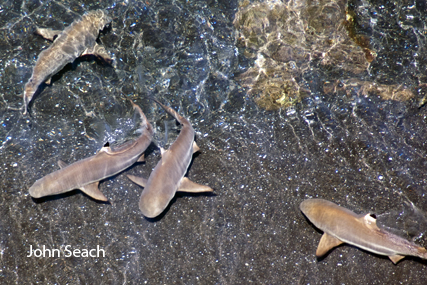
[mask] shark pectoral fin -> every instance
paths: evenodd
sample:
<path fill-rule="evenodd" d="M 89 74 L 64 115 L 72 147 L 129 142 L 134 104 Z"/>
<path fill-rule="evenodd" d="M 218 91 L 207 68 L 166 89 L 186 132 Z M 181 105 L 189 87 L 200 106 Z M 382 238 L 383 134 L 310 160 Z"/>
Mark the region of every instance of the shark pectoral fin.
<path fill-rule="evenodd" d="M 186 177 L 183 177 L 177 191 L 184 192 L 194 193 L 207 192 L 211 192 L 214 190 L 208 186 L 204 185 L 196 184 L 198 183 L 193 182 Z"/>
<path fill-rule="evenodd" d="M 325 254 L 330 250 L 335 247 L 343 243 L 342 241 L 326 233 L 324 233 L 319 243 L 318 247 L 316 251 L 316 256 L 319 257 L 323 256 Z"/>
<path fill-rule="evenodd" d="M 61 169 L 67 167 L 68 165 L 68 164 L 61 160 L 58 160 L 58 165 Z"/>
<path fill-rule="evenodd" d="M 147 183 L 147 179 L 140 177 L 132 175 L 127 175 L 128 178 L 133 182 L 137 184 L 142 187 L 145 187 Z"/>
<path fill-rule="evenodd" d="M 92 183 L 80 188 L 80 190 L 84 192 L 86 194 L 94 199 L 102 201 L 108 201 L 108 200 L 98 188 L 99 182 L 99 181 Z"/>
<path fill-rule="evenodd" d="M 144 162 L 145 161 L 145 157 L 144 152 L 139 158 L 137 161 L 138 162 Z"/>
<path fill-rule="evenodd" d="M 394 256 L 389 256 L 390 260 L 395 264 L 399 262 L 399 261 L 405 257 L 406 256 L 398 255 L 392 255 Z"/>
<path fill-rule="evenodd" d="M 194 153 L 200 150 L 195 141 L 193 143 L 193 153 Z"/>

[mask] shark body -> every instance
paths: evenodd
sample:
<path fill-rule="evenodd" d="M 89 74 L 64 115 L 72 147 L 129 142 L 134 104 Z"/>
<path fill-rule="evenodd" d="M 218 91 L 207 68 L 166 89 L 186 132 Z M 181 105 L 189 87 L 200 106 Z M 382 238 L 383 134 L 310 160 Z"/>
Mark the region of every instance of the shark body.
<path fill-rule="evenodd" d="M 125 143 L 117 147 L 113 148 L 105 146 L 95 155 L 68 165 L 61 161 L 58 162 L 61 169 L 49 174 L 35 182 L 29 190 L 29 194 L 35 198 L 64 193 L 74 189 L 79 189 L 96 200 L 107 201 L 107 198 L 99 191 L 98 187 L 99 181 L 114 175 L 129 167 L 141 158 L 141 156 L 151 142 L 153 134 L 153 129 L 139 106 L 132 103 L 134 107 L 140 115 L 141 119 L 140 131 L 141 135 L 136 139 Z"/>
<path fill-rule="evenodd" d="M 194 141 L 195 132 L 191 124 L 188 120 L 181 116 L 174 110 L 155 100 L 162 108 L 176 119 L 182 126 L 181 132 L 175 141 L 167 151 L 161 149 L 162 157 L 152 172 L 147 180 L 143 178 L 131 175 L 128 175 L 128 178 L 137 184 L 145 188 L 142 193 L 139 204 L 139 207 L 145 217 L 153 218 L 161 214 L 175 195 L 177 191 L 197 193 L 200 192 L 212 192 L 213 190 L 208 186 L 196 184 L 184 176 L 190 164 L 194 152 L 198 151 L 198 148 Z"/>
<path fill-rule="evenodd" d="M 324 232 L 317 249 L 316 256 L 320 257 L 324 255 L 333 248 L 343 243 L 347 243 L 373 253 L 381 255 L 388 256 L 391 260 L 395 264 L 406 256 L 415 256 L 423 259 L 427 259 L 427 250 L 407 240 L 379 228 L 376 224 L 376 219 L 369 214 L 357 214 L 332 202 L 321 199 L 310 199 L 303 201 L 300 205 L 300 209 L 309 220 L 318 228 Z"/>
<path fill-rule="evenodd" d="M 86 54 L 92 54 L 105 59 L 106 61 L 111 62 L 111 59 L 103 47 L 99 46 L 96 42 L 99 32 L 112 20 L 104 10 L 94 10 L 86 13 L 79 19 L 75 21 L 69 26 L 62 31 L 49 29 L 37 28 L 36 33 L 50 40 L 54 41 L 50 47 L 40 53 L 33 69 L 32 76 L 26 84 L 24 88 L 24 114 L 27 114 L 28 106 L 39 86 L 45 81 L 49 83 L 51 76 L 55 74 L 59 71 L 67 64 L 72 62 L 77 58 Z"/>

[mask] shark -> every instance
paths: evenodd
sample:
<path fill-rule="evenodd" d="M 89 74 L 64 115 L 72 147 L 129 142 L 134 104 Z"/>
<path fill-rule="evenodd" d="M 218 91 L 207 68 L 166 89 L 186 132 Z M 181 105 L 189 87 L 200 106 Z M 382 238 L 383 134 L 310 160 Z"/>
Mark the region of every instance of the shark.
<path fill-rule="evenodd" d="M 344 243 L 349 244 L 379 255 L 388 256 L 393 263 L 397 263 L 406 256 L 414 256 L 423 259 L 427 259 L 427 250 L 405 239 L 381 229 L 377 226 L 376 221 L 372 214 L 357 214 L 332 202 L 322 199 L 309 199 L 303 201 L 300 205 L 300 209 L 307 218 L 318 228 L 324 232 L 319 243 L 316 253 L 317 258 L 323 256 L 333 248 Z"/>
<path fill-rule="evenodd" d="M 99 182 L 104 179 L 119 173 L 132 165 L 136 162 L 144 159 L 143 153 L 151 143 L 154 131 L 140 107 L 132 102 L 133 108 L 140 114 L 141 122 L 138 131 L 141 134 L 135 139 L 113 148 L 107 144 L 95 155 L 73 163 L 69 165 L 60 160 L 58 162 L 60 169 L 43 177 L 35 182 L 29 189 L 29 193 L 33 198 L 37 198 L 64 193 L 75 189 L 79 189 L 94 199 L 104 201 L 108 200 L 98 188 Z"/>
<path fill-rule="evenodd" d="M 45 28 L 37 28 L 36 33 L 47 39 L 53 41 L 53 44 L 39 54 L 38 58 L 32 72 L 32 76 L 25 85 L 23 98 L 24 102 L 24 116 L 28 110 L 28 106 L 37 90 L 39 86 L 44 82 L 50 85 L 51 77 L 63 68 L 67 64 L 72 62 L 77 58 L 81 56 L 91 54 L 104 59 L 107 62 L 111 63 L 112 61 L 105 48 L 95 43 L 100 31 L 113 20 L 108 16 L 107 12 L 99 9 L 87 12 L 80 19 L 76 20 L 69 26 L 62 31 Z"/>
<path fill-rule="evenodd" d="M 178 191 L 194 193 L 205 192 L 213 192 L 212 188 L 192 182 L 185 175 L 192 159 L 193 153 L 200 150 L 194 140 L 195 136 L 194 130 L 190 122 L 179 114 L 173 109 L 164 105 L 154 98 L 153 100 L 158 104 L 168 113 L 176 119 L 182 126 L 180 133 L 168 150 L 161 149 L 161 159 L 151 173 L 148 179 L 132 175 L 126 175 L 129 179 L 140 186 L 144 187 L 139 202 L 139 207 L 144 216 L 148 218 L 155 218 L 163 212 L 177 192 Z"/>

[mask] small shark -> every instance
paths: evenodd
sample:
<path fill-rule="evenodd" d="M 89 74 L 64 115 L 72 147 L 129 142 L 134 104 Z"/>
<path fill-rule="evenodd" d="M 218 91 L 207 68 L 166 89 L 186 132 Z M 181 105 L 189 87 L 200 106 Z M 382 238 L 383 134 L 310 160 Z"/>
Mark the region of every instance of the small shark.
<path fill-rule="evenodd" d="M 319 243 L 316 253 L 317 258 L 325 255 L 328 251 L 337 246 L 344 243 L 350 244 L 376 254 L 388 256 L 391 260 L 395 264 L 406 256 L 415 256 L 423 259 L 427 259 L 427 250 L 407 240 L 379 228 L 376 224 L 376 219 L 370 214 L 362 214 L 358 215 L 347 209 L 339 206 L 332 202 L 321 199 L 309 199 L 304 201 L 300 205 L 300 209 L 304 214 L 317 228 L 321 229 L 324 233 Z"/>
<path fill-rule="evenodd" d="M 75 189 L 79 189 L 94 199 L 104 201 L 108 199 L 98 190 L 99 181 L 119 173 L 132 165 L 137 161 L 143 160 L 143 153 L 151 142 L 154 131 L 141 109 L 141 108 L 132 102 L 133 106 L 138 112 L 141 118 L 141 122 L 139 130 L 141 134 L 137 139 L 127 142 L 113 149 L 107 145 L 105 146 L 95 155 L 68 165 L 61 161 L 57 161 L 61 169 L 49 174 L 35 182 L 29 190 L 29 194 L 35 198 L 64 193 Z"/>
<path fill-rule="evenodd" d="M 142 193 L 139 204 L 139 207 L 145 217 L 153 218 L 161 214 L 178 191 L 195 193 L 202 192 L 212 192 L 213 190 L 208 186 L 196 184 L 184 176 L 191 162 L 193 153 L 200 150 L 194 141 L 195 133 L 190 122 L 171 108 L 166 106 L 154 99 L 154 101 L 158 104 L 167 112 L 175 118 L 182 126 L 181 132 L 173 144 L 166 151 L 161 148 L 162 157 L 150 175 L 148 181 L 143 178 L 131 175 L 126 176 L 135 183 L 145 188 Z"/>
<path fill-rule="evenodd" d="M 26 84 L 24 90 L 24 94 L 23 98 L 24 102 L 24 116 L 27 112 L 29 103 L 38 89 L 39 85 L 46 81 L 49 85 L 51 77 L 59 71 L 67 64 L 72 62 L 77 58 L 83 55 L 90 54 L 103 58 L 108 62 L 112 61 L 105 49 L 97 44 L 96 40 L 100 31 L 112 20 L 104 10 L 95 10 L 86 13 L 79 19 L 75 21 L 69 26 L 62 31 L 49 29 L 37 28 L 36 33 L 54 42 L 50 47 L 39 54 L 36 64 L 33 69 L 32 76 Z"/>

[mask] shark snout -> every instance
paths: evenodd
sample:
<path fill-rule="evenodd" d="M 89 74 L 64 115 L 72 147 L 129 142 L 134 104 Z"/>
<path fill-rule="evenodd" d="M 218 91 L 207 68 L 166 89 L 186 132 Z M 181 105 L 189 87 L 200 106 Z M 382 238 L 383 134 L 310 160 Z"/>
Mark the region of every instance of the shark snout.
<path fill-rule="evenodd" d="M 166 207 L 168 205 L 164 203 L 160 203 L 158 199 L 141 199 L 139 203 L 139 207 L 143 215 L 148 218 L 154 218 L 161 214 Z"/>

